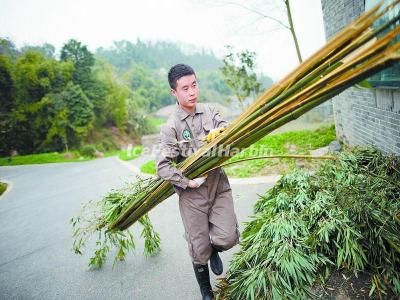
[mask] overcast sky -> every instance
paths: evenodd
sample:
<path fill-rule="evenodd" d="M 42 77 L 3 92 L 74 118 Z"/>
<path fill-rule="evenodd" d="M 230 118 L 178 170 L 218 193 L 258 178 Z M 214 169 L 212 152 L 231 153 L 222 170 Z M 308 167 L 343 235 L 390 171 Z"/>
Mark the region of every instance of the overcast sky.
<path fill-rule="evenodd" d="M 138 37 L 143 40 L 161 40 L 191 44 L 213 50 L 216 55 L 220 57 L 224 54 L 224 45 L 233 45 L 237 50 L 248 49 L 257 52 L 257 69 L 277 80 L 298 64 L 295 49 L 289 31 L 281 29 L 276 22 L 268 20 L 238 6 L 245 5 L 255 10 L 286 22 L 284 12 L 280 7 L 282 0 L 175 0 L 110 0 L 0 0 L 0 37 L 10 37 L 18 47 L 28 44 L 36 45 L 48 42 L 54 45 L 59 50 L 68 39 L 75 38 L 87 45 L 93 51 L 100 46 L 109 47 L 114 40 L 126 39 L 134 42 Z M 303 56 L 307 57 L 323 45 L 325 41 L 320 0 L 291 0 L 293 18 Z M 226 4 L 235 1 L 240 5 Z"/>

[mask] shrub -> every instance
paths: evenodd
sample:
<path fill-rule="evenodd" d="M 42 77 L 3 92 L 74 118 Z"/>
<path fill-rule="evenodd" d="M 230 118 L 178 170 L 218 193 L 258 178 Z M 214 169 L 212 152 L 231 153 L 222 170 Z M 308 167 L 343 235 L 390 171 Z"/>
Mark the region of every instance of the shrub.
<path fill-rule="evenodd" d="M 82 156 L 87 157 L 95 157 L 96 151 L 97 151 L 95 146 L 90 144 L 89 145 L 85 145 L 81 148 L 80 153 Z"/>

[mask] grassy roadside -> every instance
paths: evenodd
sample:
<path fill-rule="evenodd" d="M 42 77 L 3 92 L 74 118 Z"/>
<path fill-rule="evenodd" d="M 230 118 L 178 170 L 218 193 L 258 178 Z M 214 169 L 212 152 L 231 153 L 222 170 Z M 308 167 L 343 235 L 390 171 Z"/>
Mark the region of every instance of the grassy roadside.
<path fill-rule="evenodd" d="M 161 118 L 157 118 L 153 117 L 155 118 L 149 118 L 149 122 L 148 120 L 150 126 L 152 126 L 156 127 L 161 125 L 165 123 L 167 121 Z"/>
<path fill-rule="evenodd" d="M 123 150 L 117 151 L 117 153 L 113 155 L 118 155 L 118 157 L 122 160 L 126 161 L 134 159 L 141 155 L 141 154 L 143 150 L 143 146 L 141 145 L 133 147 L 130 151 L 126 150 Z"/>
<path fill-rule="evenodd" d="M 5 192 L 7 188 L 7 184 L 2 182 L 0 182 L 0 196 Z"/>
<path fill-rule="evenodd" d="M 310 154 L 310 151 L 326 146 L 331 142 L 336 139 L 335 129 L 334 124 L 330 126 L 322 127 L 315 130 L 310 130 L 292 131 L 266 136 L 248 148 L 230 159 L 229 162 L 251 157 L 270 155 L 301 154 Z M 243 177 L 260 176 L 274 174 L 279 174 L 293 169 L 299 161 L 294 159 L 262 159 L 242 162 L 225 167 L 224 169 L 227 175 L 233 177 Z M 318 161 L 307 161 L 302 160 L 302 164 L 312 165 L 321 163 Z"/>
<path fill-rule="evenodd" d="M 156 173 L 156 169 L 155 162 L 156 161 L 152 160 L 147 161 L 147 162 L 140 166 L 140 171 L 144 173 L 155 175 Z"/>
<path fill-rule="evenodd" d="M 59 162 L 73 162 L 86 161 L 91 160 L 97 158 L 93 156 L 83 156 L 77 151 L 67 153 L 61 153 L 57 152 L 15 156 L 11 158 L 7 157 L 0 158 L 0 166 L 10 166 L 32 164 L 61 163 Z M 132 148 L 129 155 L 128 150 L 120 150 L 110 151 L 103 153 L 103 157 L 118 156 L 122 160 L 130 160 L 135 158 L 139 156 L 143 150 L 143 146 L 137 146 Z"/>
<path fill-rule="evenodd" d="M 166 120 L 162 118 L 157 118 L 153 117 L 148 119 L 148 124 L 150 129 L 150 133 L 152 134 L 159 133 L 160 129 L 159 129 L 161 125 L 165 124 L 166 122 Z"/>
<path fill-rule="evenodd" d="M 92 159 L 88 157 L 79 156 L 79 152 L 69 152 L 72 154 L 53 152 L 51 153 L 45 153 L 26 155 L 20 155 L 12 157 L 0 158 L 0 166 L 12 166 L 16 165 L 35 164 L 55 163 L 62 162 L 69 162 L 84 161 Z"/>
<path fill-rule="evenodd" d="M 313 130 L 291 131 L 267 136 L 262 139 L 250 147 L 230 159 L 229 162 L 235 161 L 241 159 L 266 155 L 304 154 L 308 154 L 313 150 L 326 146 L 331 142 L 336 139 L 335 129 L 334 125 L 332 125 Z M 270 160 L 259 160 L 247 161 L 231 165 L 224 168 L 227 175 L 233 177 L 247 177 L 282 173 L 294 168 L 296 165 L 296 161 L 292 159 L 272 159 Z M 140 168 L 142 172 L 150 174 L 156 174 L 155 163 L 153 159 L 143 164 Z M 321 162 L 311 162 L 309 164 L 317 164 Z"/>

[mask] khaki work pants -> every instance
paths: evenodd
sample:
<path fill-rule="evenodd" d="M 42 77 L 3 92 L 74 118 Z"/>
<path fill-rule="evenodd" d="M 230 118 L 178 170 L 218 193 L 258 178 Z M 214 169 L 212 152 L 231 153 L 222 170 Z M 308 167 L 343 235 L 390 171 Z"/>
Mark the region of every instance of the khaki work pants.
<path fill-rule="evenodd" d="M 239 243 L 239 233 L 237 220 L 234 209 L 232 193 L 227 176 L 220 167 L 208 173 L 205 183 L 198 188 L 193 189 L 187 188 L 178 192 L 179 196 L 179 203 L 180 211 L 185 230 L 185 237 L 188 243 L 189 253 L 194 264 L 207 264 L 212 252 L 212 245 L 221 250 L 227 250 Z"/>

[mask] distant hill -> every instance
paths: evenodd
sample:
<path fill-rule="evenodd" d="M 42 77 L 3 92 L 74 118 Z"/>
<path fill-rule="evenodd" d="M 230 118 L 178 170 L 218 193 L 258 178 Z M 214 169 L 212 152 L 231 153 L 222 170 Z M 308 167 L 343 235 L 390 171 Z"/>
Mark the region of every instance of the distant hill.
<path fill-rule="evenodd" d="M 125 40 L 115 41 L 113 46 L 107 49 L 101 47 L 96 50 L 95 54 L 100 57 L 105 59 L 113 65 L 121 70 L 128 70 L 132 64 L 138 63 L 149 68 L 156 69 L 163 68 L 168 69 L 173 65 L 179 63 L 185 63 L 192 66 L 195 70 L 199 71 L 214 70 L 220 68 L 222 64 L 221 60 L 216 57 L 212 51 L 207 50 L 193 46 L 161 41 L 155 42 L 143 42 L 139 39 L 134 43 Z"/>
<path fill-rule="evenodd" d="M 180 63 L 184 63 L 193 67 L 198 78 L 201 88 L 202 97 L 206 102 L 210 101 L 224 103 L 228 98 L 232 96 L 232 92 L 228 87 L 224 81 L 220 69 L 222 66 L 222 61 L 211 51 L 191 45 L 161 41 L 153 42 L 148 41 L 144 42 L 137 38 L 136 42 L 126 41 L 128 40 L 115 41 L 111 47 L 107 48 L 101 47 L 95 50 L 95 55 L 98 60 L 104 61 L 115 67 L 120 78 L 124 78 L 132 90 L 136 90 L 151 102 L 150 108 L 151 112 L 165 106 L 174 103 L 174 99 L 169 95 L 169 88 L 167 80 L 167 73 L 171 66 Z"/>

